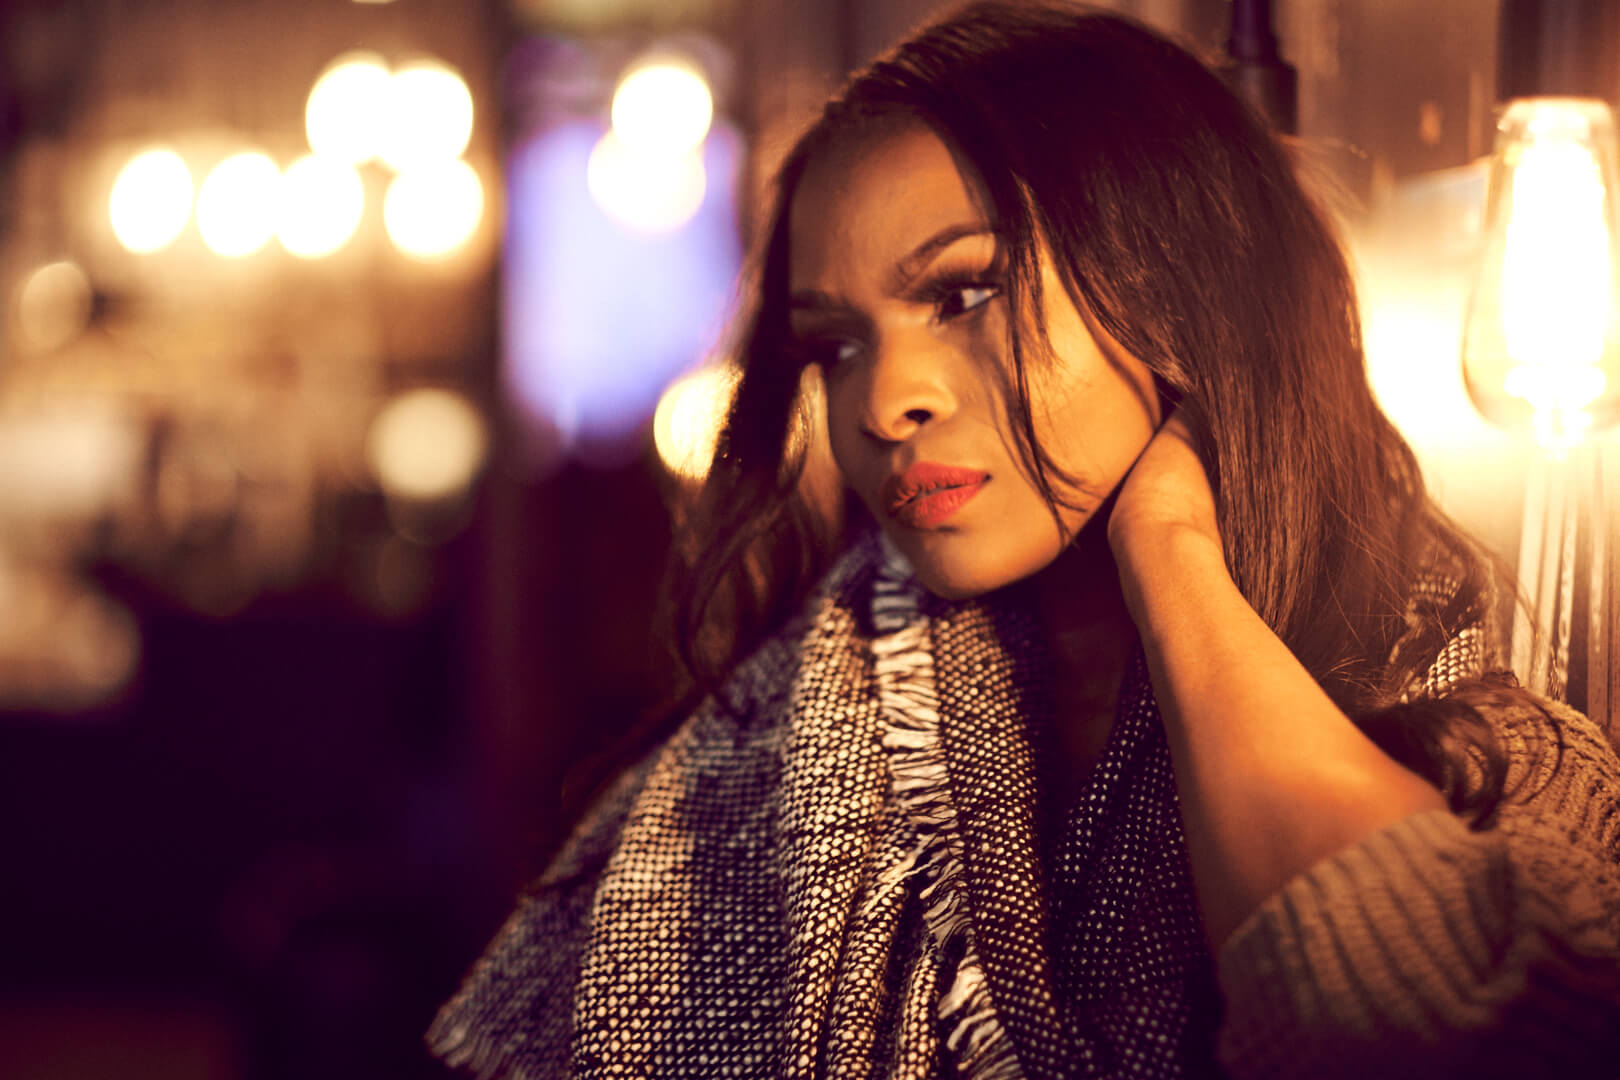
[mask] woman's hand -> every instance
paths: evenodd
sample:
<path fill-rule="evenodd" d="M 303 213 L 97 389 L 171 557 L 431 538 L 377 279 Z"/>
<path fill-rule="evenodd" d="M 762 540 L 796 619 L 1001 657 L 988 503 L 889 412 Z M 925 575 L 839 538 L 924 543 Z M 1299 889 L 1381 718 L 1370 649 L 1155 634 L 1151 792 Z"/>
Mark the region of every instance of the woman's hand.
<path fill-rule="evenodd" d="M 1188 545 L 1214 552 L 1213 564 L 1225 568 L 1212 488 L 1202 463 L 1192 445 L 1190 429 L 1180 415 L 1173 411 L 1147 444 L 1123 482 L 1107 523 L 1107 536 L 1120 572 L 1126 599 L 1139 623 L 1137 578 L 1172 557 L 1178 547 L 1183 556 Z"/>

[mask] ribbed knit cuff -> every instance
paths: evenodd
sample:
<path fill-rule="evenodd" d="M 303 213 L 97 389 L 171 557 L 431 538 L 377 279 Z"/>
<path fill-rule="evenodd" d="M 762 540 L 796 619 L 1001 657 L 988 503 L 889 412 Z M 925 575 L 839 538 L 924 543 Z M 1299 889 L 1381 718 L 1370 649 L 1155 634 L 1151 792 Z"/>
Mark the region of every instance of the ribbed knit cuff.
<path fill-rule="evenodd" d="M 1219 951 L 1218 972 L 1227 1007 L 1219 1051 L 1224 1062 L 1238 1076 L 1381 1076 L 1417 1074 L 1453 1056 L 1446 1044 L 1461 1032 L 1491 1024 L 1491 1005 L 1469 989 L 1499 958 L 1492 954 L 1506 936 L 1511 887 L 1503 845 L 1497 837 L 1473 833 L 1446 811 L 1429 811 L 1398 821 L 1298 876 L 1247 918 Z"/>

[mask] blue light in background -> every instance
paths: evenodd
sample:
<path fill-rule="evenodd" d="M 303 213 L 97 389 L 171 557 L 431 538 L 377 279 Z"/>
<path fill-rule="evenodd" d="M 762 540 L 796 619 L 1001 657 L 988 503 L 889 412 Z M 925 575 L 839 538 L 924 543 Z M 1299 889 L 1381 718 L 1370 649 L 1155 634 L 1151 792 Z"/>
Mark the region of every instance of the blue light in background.
<path fill-rule="evenodd" d="M 604 129 L 600 125 L 574 122 L 550 127 L 516 148 L 510 157 L 504 273 L 505 382 L 521 415 L 565 451 L 599 461 L 621 460 L 641 448 L 641 430 L 667 383 L 712 353 L 731 307 L 741 259 L 736 217 L 736 182 L 742 140 L 731 127 L 716 122 L 702 150 L 709 184 L 700 210 L 688 224 L 664 234 L 638 234 L 613 221 L 597 205 L 586 188 L 587 160 Z"/>

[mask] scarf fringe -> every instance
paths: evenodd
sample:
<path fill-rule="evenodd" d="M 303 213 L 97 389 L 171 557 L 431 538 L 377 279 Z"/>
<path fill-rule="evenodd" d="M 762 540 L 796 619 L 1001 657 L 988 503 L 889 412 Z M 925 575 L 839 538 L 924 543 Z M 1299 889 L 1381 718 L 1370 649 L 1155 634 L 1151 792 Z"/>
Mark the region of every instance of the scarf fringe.
<path fill-rule="evenodd" d="M 939 1001 L 939 1016 L 959 1075 L 990 1080 L 1023 1080 L 1024 1074 L 1012 1042 L 997 1014 L 979 955 L 961 884 L 962 862 L 954 811 L 949 795 L 949 776 L 939 732 L 940 718 L 928 624 L 921 611 L 911 569 L 902 556 L 885 542 L 885 558 L 873 587 L 872 620 L 880 635 L 871 643 L 881 711 L 888 724 L 883 739 L 897 801 L 920 839 L 911 856 L 885 876 L 880 893 L 920 872 L 925 919 L 943 962 L 958 958 L 950 987 Z"/>
<path fill-rule="evenodd" d="M 483 1080 L 499 1077 L 503 1080 L 535 1080 L 535 1075 L 522 1063 L 514 1062 L 506 1034 L 500 1026 L 477 1023 L 482 1017 L 462 1015 L 472 1011 L 464 990 L 456 1001 L 451 1002 L 434 1021 L 425 1036 L 425 1041 L 430 1052 L 442 1059 L 446 1066 Z"/>

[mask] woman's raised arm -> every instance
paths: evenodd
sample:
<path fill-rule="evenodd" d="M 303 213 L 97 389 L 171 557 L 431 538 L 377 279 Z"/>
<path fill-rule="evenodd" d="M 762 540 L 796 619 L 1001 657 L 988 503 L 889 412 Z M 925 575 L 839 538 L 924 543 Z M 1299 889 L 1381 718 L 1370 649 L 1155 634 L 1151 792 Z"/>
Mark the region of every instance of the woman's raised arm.
<path fill-rule="evenodd" d="M 1436 788 L 1387 756 L 1346 717 L 1242 596 L 1226 568 L 1209 483 L 1181 420 L 1172 415 L 1144 451 L 1125 482 L 1107 526 L 1127 604 L 1141 635 L 1173 756 L 1194 879 L 1207 936 L 1217 947 L 1251 910 L 1312 864 L 1419 810 L 1445 808 Z"/>
<path fill-rule="evenodd" d="M 1384 754 L 1340 711 L 1246 602 L 1226 572 L 1207 477 L 1174 417 L 1149 444 L 1123 489 L 1109 529 L 1128 605 L 1141 632 L 1174 761 L 1195 886 L 1226 1001 L 1220 1056 L 1233 1075 L 1279 1077 L 1435 1076 L 1610 1076 L 1620 1053 L 1620 765 L 1596 726 L 1571 710 L 1521 697 L 1479 708 L 1508 746 L 1519 794 L 1503 804 L 1493 828 L 1476 833 L 1447 811 L 1437 790 Z"/>

